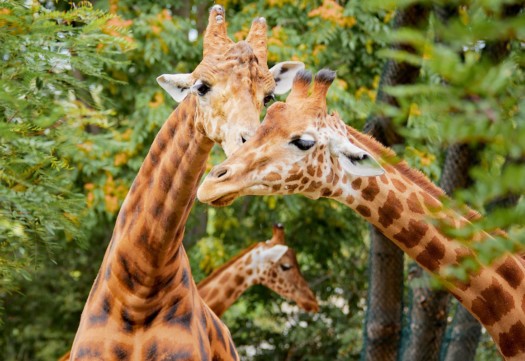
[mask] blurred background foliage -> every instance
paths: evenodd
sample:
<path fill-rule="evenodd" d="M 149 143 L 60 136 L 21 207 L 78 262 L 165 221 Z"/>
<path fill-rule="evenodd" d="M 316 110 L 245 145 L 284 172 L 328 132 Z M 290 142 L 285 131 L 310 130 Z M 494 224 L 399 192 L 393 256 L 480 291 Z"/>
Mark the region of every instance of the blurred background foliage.
<path fill-rule="evenodd" d="M 126 0 L 92 1 L 8 1 L 0 2 L 0 208 L 0 352 L 5 360 L 54 360 L 70 348 L 83 305 L 100 264 L 120 205 L 155 135 L 176 104 L 159 87 L 154 78 L 163 73 L 191 72 L 202 56 L 202 36 L 211 2 Z M 425 30 L 391 30 L 395 9 L 415 2 L 279 0 L 218 1 L 226 7 L 230 36 L 237 41 L 244 38 L 254 17 L 265 16 L 269 26 L 269 65 L 283 60 L 301 60 L 313 71 L 329 66 L 339 74 L 329 93 L 328 106 L 359 130 L 372 110 L 386 113 L 397 119 L 407 144 L 402 156 L 435 180 L 439 179 L 446 145 L 459 142 L 483 146 L 479 164 L 471 172 L 475 181 L 470 188 L 457 192 L 450 205 L 457 206 L 466 201 L 482 212 L 487 202 L 511 193 L 522 194 L 525 187 L 525 167 L 520 163 L 525 152 L 523 46 L 525 27 L 523 14 L 502 20 L 503 0 L 448 1 L 460 14 L 444 27 L 433 15 Z M 254 287 L 224 316 L 242 356 L 255 360 L 359 360 L 363 341 L 362 332 L 366 308 L 368 239 L 366 225 L 344 206 L 328 200 L 313 201 L 297 196 L 283 197 L 245 197 L 226 209 L 212 209 L 196 203 L 187 227 L 185 241 L 196 282 L 248 245 L 271 237 L 272 223 L 284 223 L 288 244 L 298 252 L 299 264 L 321 302 L 320 314 L 307 315 L 262 287 Z M 473 224 L 472 228 L 509 228 L 511 238 L 478 246 L 488 262 L 499 249 L 520 249 L 525 242 L 523 201 L 514 208 L 492 212 L 491 216 Z M 399 100 L 400 108 L 373 106 L 381 72 L 386 57 L 421 65 L 419 83 L 387 90 Z M 479 54 L 488 42 L 499 42 L 510 48 L 509 55 L 497 65 L 480 60 Z M 497 356 L 489 340 L 478 349 L 478 360 L 494 360 Z M 415 53 L 387 46 L 398 41 L 410 44 Z M 209 162 L 210 167 L 224 158 L 222 151 L 215 148 Z"/>

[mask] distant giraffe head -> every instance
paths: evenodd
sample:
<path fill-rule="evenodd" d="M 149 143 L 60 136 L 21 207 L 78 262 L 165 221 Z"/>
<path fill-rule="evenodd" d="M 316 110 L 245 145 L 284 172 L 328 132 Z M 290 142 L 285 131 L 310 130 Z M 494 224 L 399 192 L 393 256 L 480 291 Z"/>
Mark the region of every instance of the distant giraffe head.
<path fill-rule="evenodd" d="M 352 181 L 365 177 L 374 177 L 383 174 L 384 170 L 366 149 L 361 146 L 358 138 L 349 137 L 345 124 L 337 114 L 328 114 L 326 108 L 326 93 L 335 76 L 334 71 L 322 70 L 317 74 L 311 95 L 308 94 L 312 78 L 310 72 L 300 71 L 294 81 L 292 91 L 285 103 L 281 102 L 275 103 L 269 108 L 265 119 L 253 138 L 238 151 L 221 164 L 213 168 L 199 189 L 198 194 L 199 200 L 218 206 L 228 205 L 237 197 L 246 194 L 262 195 L 299 193 L 314 199 L 321 197 L 337 197 L 341 192 L 341 187 L 351 189 Z"/>
<path fill-rule="evenodd" d="M 281 256 L 274 261 L 265 263 L 261 269 L 259 280 L 261 284 L 271 289 L 280 295 L 296 302 L 302 308 L 307 311 L 314 312 L 318 312 L 319 308 L 316 298 L 301 273 L 294 250 L 286 246 L 284 239 L 284 230 L 282 224 L 276 224 L 273 228 L 273 237 L 265 243 L 260 244 L 264 252 L 281 249 L 285 252 Z"/>
<path fill-rule="evenodd" d="M 259 124 L 259 115 L 262 108 L 276 94 L 283 94 L 290 89 L 294 75 L 305 66 L 299 62 L 285 62 L 276 64 L 271 70 L 267 67 L 267 26 L 264 18 L 256 18 L 253 22 L 246 40 L 235 43 L 227 36 L 227 29 L 224 9 L 218 4 L 211 8 L 208 26 L 204 38 L 203 60 L 191 74 L 165 74 L 158 77 L 156 81 L 179 103 L 189 94 L 195 94 L 197 98 L 197 129 L 203 132 L 208 138 L 221 145 L 227 156 L 253 135 Z"/>

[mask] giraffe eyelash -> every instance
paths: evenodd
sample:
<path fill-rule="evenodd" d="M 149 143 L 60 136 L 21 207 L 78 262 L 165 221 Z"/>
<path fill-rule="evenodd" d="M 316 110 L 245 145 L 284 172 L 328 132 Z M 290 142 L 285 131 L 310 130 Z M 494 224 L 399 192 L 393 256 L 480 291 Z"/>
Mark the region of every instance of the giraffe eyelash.
<path fill-rule="evenodd" d="M 290 143 L 298 148 L 303 151 L 305 151 L 311 148 L 315 145 L 315 141 L 313 140 L 309 140 L 299 138 L 292 140 Z"/>
<path fill-rule="evenodd" d="M 358 162 L 360 162 L 365 160 L 369 157 L 368 156 L 367 154 L 362 154 L 358 155 L 347 155 L 347 158 L 354 164 Z"/>
<path fill-rule="evenodd" d="M 293 267 L 289 264 L 280 264 L 280 268 L 284 271 L 287 271 L 291 269 Z"/>

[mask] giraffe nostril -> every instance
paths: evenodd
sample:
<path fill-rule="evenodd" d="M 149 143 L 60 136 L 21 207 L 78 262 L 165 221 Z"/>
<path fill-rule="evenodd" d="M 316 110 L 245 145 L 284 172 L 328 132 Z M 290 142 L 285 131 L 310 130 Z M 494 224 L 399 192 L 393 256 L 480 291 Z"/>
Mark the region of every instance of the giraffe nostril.
<path fill-rule="evenodd" d="M 241 137 L 241 141 L 243 144 L 247 141 L 246 140 L 242 135 Z"/>
<path fill-rule="evenodd" d="M 219 168 L 214 171 L 213 172 L 213 176 L 217 178 L 221 178 L 225 177 L 228 173 L 228 168 L 226 167 L 221 167 L 223 168 Z"/>

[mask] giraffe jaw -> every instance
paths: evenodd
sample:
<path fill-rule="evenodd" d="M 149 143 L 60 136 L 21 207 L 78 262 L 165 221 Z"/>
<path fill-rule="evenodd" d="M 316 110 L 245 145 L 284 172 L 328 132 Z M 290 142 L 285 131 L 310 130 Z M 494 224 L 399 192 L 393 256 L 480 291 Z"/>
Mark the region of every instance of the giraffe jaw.
<path fill-rule="evenodd" d="M 231 193 L 224 195 L 216 199 L 209 201 L 205 202 L 215 207 L 223 207 L 231 205 L 234 201 L 239 195 L 239 193 Z"/>

